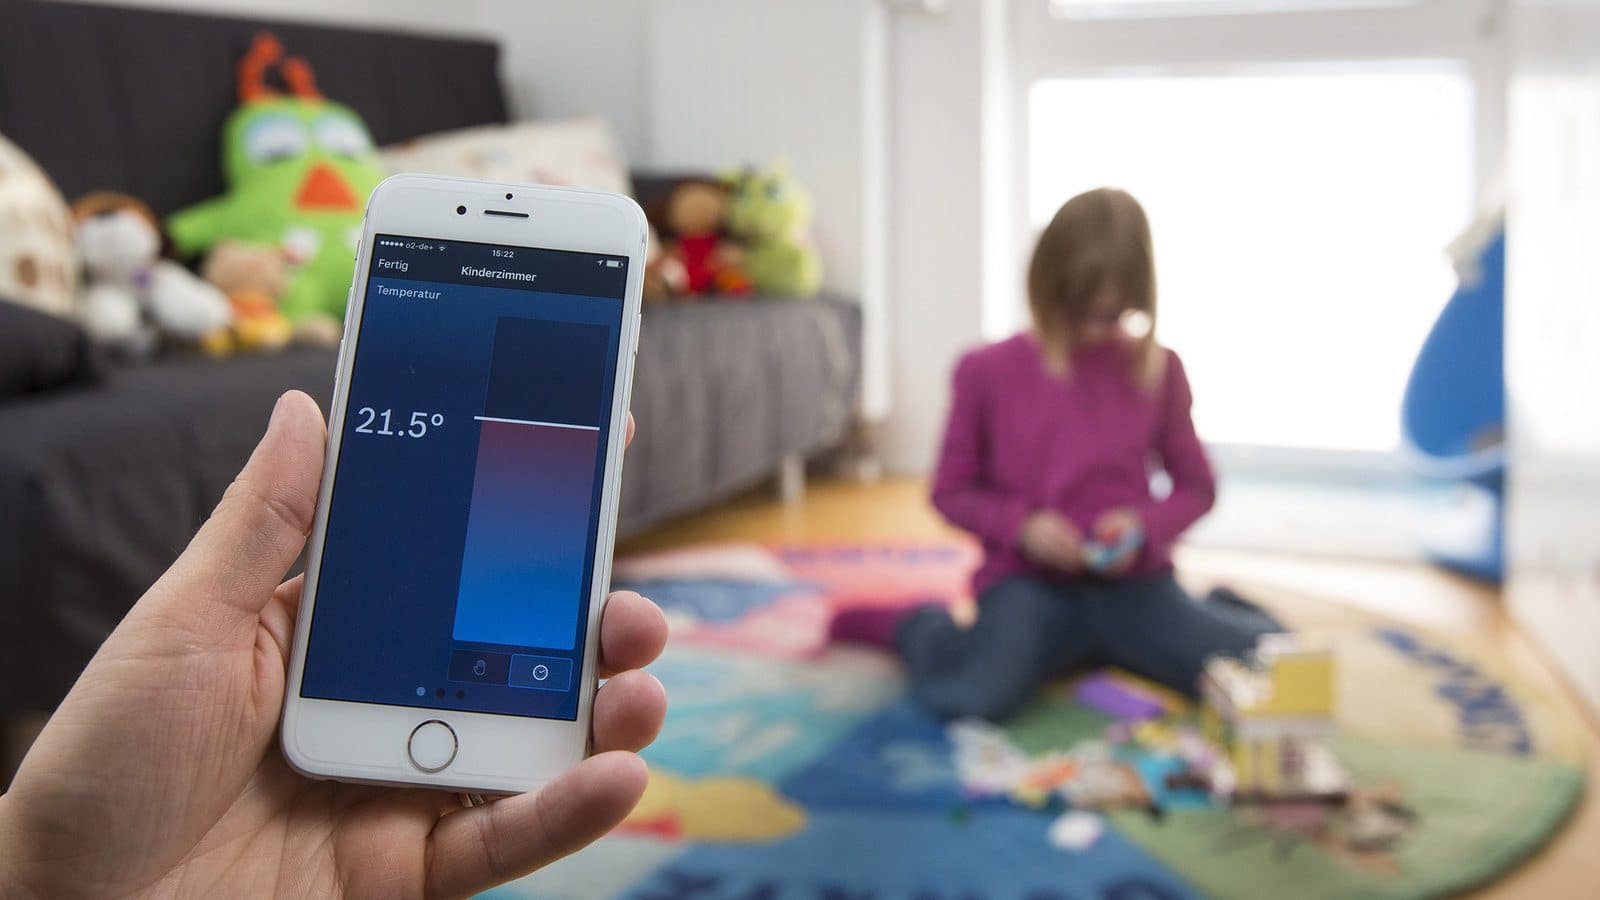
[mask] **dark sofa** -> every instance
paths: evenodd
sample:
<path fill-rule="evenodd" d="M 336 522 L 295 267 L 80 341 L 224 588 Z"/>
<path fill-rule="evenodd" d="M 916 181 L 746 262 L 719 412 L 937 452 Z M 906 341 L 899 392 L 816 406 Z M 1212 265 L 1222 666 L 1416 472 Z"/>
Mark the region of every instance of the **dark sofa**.
<path fill-rule="evenodd" d="M 334 369 L 330 350 L 293 349 L 277 355 L 218 360 L 179 358 L 110 370 L 101 382 L 0 400 L 0 715 L 51 709 L 122 614 L 185 545 L 255 444 L 276 396 L 289 388 L 304 389 L 326 405 Z M 233 66 L 258 28 L 271 27 L 292 51 L 310 58 L 323 91 L 362 112 L 379 143 L 506 119 L 497 45 L 487 41 L 25 0 L 0 0 L 0 132 L 24 148 L 49 172 L 69 198 L 98 187 L 122 190 L 143 198 L 162 214 L 221 191 L 218 126 L 234 105 Z M 757 300 L 650 308 L 645 312 L 633 402 L 640 429 L 625 466 L 621 528 L 628 534 L 732 494 L 771 475 L 781 464 L 829 449 L 840 440 L 852 416 L 858 375 L 859 313 L 853 302 Z"/>

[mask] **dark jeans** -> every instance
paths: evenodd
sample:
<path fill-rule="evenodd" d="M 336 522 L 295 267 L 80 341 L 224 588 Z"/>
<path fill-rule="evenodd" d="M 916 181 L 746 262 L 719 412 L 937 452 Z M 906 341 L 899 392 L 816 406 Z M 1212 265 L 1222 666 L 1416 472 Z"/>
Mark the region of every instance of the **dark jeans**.
<path fill-rule="evenodd" d="M 1204 660 L 1215 655 L 1237 656 L 1254 647 L 1259 635 L 1286 630 L 1264 611 L 1221 591 L 1202 601 L 1191 598 L 1169 573 L 1110 581 L 1052 581 L 1018 576 L 995 585 L 980 596 L 976 623 L 968 630 L 956 625 L 944 607 L 929 607 L 915 613 L 900 625 L 895 639 L 909 672 L 914 697 L 944 719 L 971 716 L 999 721 L 1019 709 L 1046 682 L 1094 666 L 1113 665 L 1194 698 Z"/>

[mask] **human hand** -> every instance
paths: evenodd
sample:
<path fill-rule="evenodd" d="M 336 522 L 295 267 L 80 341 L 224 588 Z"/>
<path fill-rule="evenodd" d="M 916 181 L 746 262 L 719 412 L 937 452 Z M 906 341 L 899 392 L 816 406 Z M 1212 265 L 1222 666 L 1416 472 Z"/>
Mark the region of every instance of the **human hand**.
<path fill-rule="evenodd" d="M 1071 521 L 1051 510 L 1038 510 L 1031 514 L 1024 523 L 1019 536 L 1019 542 L 1024 554 L 1038 564 L 1072 573 L 1082 572 L 1085 564 L 1083 534 Z"/>
<path fill-rule="evenodd" d="M 1131 533 L 1142 533 L 1142 520 L 1136 511 L 1128 507 L 1119 507 L 1107 511 L 1097 518 L 1092 530 L 1093 541 L 1102 547 L 1109 548 L 1115 547 Z M 1098 571 L 1103 575 L 1118 576 L 1125 574 L 1131 569 L 1138 557 L 1142 542 L 1132 542 L 1117 555 L 1108 560 Z"/>
<path fill-rule="evenodd" d="M 327 434 L 315 402 L 294 391 L 279 399 L 266 434 L 211 516 L 179 559 L 134 606 L 95 656 L 40 735 L 0 803 L 0 895 L 60 898 L 114 896 L 463 896 L 530 872 L 599 838 L 630 813 L 645 787 L 646 769 L 634 752 L 651 742 L 662 723 L 667 698 L 659 681 L 636 669 L 656 659 L 666 640 L 666 621 L 655 605 L 631 592 L 611 594 L 602 614 L 599 666 L 607 681 L 593 703 L 592 739 L 596 754 L 537 791 L 463 810 L 455 794 L 431 790 L 360 786 L 305 779 L 287 768 L 275 739 L 302 579 L 278 584 L 300 552 L 312 524 Z"/>

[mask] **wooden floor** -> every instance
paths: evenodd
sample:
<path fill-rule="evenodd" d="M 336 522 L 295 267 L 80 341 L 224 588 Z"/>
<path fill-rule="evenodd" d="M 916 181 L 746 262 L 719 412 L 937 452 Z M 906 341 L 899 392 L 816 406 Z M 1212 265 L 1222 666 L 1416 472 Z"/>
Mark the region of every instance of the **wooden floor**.
<path fill-rule="evenodd" d="M 1557 688 L 1584 717 L 1591 742 L 1588 753 L 1591 776 L 1600 773 L 1600 721 L 1581 707 L 1570 690 L 1545 663 L 1540 653 L 1503 615 L 1496 592 L 1421 565 L 1382 563 L 1185 547 L 1176 560 L 1183 573 L 1202 582 L 1246 579 L 1253 585 L 1276 586 L 1296 594 L 1327 597 L 1443 631 L 1475 635 L 1499 647 L 1527 679 Z M 622 543 L 619 554 L 716 541 L 763 541 L 930 537 L 952 533 L 927 504 L 925 484 L 915 480 L 891 480 L 871 485 L 831 481 L 812 484 L 798 503 L 782 504 L 769 493 L 753 493 L 708 512 L 681 519 Z M 1587 795 L 1561 834 L 1536 857 L 1491 886 L 1469 895 L 1474 898 L 1559 900 L 1600 897 L 1600 796 L 1592 776 Z"/>

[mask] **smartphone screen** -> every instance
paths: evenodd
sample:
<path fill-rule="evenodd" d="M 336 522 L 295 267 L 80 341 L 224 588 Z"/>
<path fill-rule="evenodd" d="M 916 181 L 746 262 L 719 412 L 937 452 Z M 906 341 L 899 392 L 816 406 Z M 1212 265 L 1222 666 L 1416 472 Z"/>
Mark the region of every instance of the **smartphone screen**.
<path fill-rule="evenodd" d="M 343 420 L 331 424 L 340 434 L 301 690 L 309 698 L 573 720 L 577 711 L 627 275 L 627 257 L 383 234 L 375 235 Z"/>

